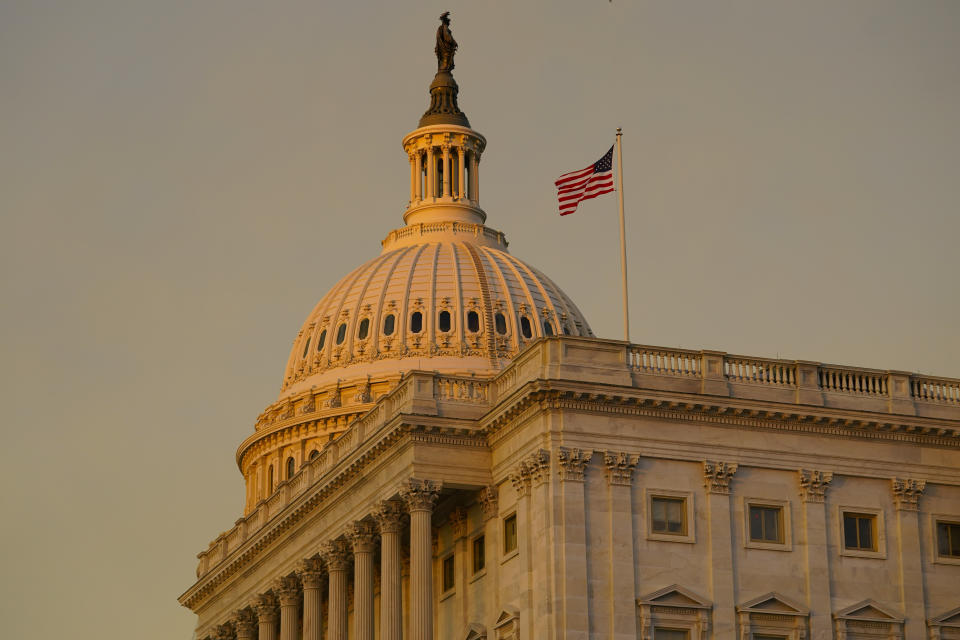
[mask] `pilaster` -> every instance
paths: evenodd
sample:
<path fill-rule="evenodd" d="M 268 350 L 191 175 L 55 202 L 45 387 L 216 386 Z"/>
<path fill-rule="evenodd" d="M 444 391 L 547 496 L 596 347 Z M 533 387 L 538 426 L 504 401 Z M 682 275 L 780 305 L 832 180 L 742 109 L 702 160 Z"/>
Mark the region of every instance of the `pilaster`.
<path fill-rule="evenodd" d="M 557 633 L 561 638 L 589 638 L 590 626 L 590 614 L 587 567 L 586 513 L 584 489 L 585 473 L 593 453 L 575 448 L 560 447 L 556 453 L 559 482 L 559 519 L 556 523 L 559 547 L 557 555 L 559 561 L 557 583 L 559 588 L 554 601 L 557 610 Z"/>
<path fill-rule="evenodd" d="M 714 630 L 717 638 L 733 638 L 736 630 L 735 619 L 736 594 L 733 563 L 730 491 L 730 482 L 738 467 L 737 463 L 704 461 L 703 465 L 709 526 L 710 566 L 711 587 L 714 612 Z"/>
<path fill-rule="evenodd" d="M 900 573 L 900 590 L 902 611 L 905 615 L 904 631 L 907 638 L 922 637 L 926 632 L 926 613 L 919 522 L 919 500 L 925 488 L 926 481 L 910 478 L 893 478 L 891 482 L 898 531 L 897 540 L 897 549 Z"/>
<path fill-rule="evenodd" d="M 633 473 L 638 463 L 638 457 L 629 453 L 606 451 L 603 458 L 609 505 L 610 593 L 611 637 L 615 640 L 635 640 L 637 636 L 637 619 L 635 599 L 635 566 L 632 496 Z"/>
<path fill-rule="evenodd" d="M 805 569 L 807 605 L 810 611 L 810 624 L 811 640 L 832 640 L 832 600 L 829 559 L 828 534 L 825 503 L 827 490 L 832 482 L 833 473 L 829 471 L 799 469 L 798 474 L 799 493 L 802 501 L 803 525 L 803 548 L 805 556 Z"/>

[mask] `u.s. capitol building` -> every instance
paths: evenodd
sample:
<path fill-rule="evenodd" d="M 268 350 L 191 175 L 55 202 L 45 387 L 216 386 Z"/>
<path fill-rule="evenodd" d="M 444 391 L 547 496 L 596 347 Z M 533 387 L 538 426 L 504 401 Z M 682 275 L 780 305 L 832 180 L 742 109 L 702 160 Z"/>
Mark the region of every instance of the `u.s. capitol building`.
<path fill-rule="evenodd" d="M 200 554 L 196 582 L 179 599 L 198 615 L 197 638 L 249 640 L 702 639 L 960 639 L 960 381 L 899 372 L 646 346 L 596 338 L 576 304 L 543 273 L 508 253 L 505 234 L 489 226 L 480 202 L 480 159 L 487 142 L 458 107 L 452 60 L 456 45 L 444 23 L 438 36 L 439 71 L 430 87 L 431 106 L 402 144 L 409 158 L 409 203 L 402 226 L 386 235 L 381 254 L 345 276 L 320 300 L 295 338 L 278 399 L 263 412 L 235 456 L 247 486 L 244 514 Z"/>

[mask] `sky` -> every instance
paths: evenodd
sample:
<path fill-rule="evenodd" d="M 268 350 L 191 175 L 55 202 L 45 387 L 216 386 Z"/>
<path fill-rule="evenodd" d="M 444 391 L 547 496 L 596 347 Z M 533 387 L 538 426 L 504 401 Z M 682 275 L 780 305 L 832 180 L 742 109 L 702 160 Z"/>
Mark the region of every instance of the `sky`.
<path fill-rule="evenodd" d="M 381 238 L 402 223 L 410 170 L 400 143 L 428 106 L 437 16 L 451 10 L 461 107 L 489 143 L 481 165 L 481 201 L 491 226 L 506 233 L 511 252 L 548 274 L 578 304 L 599 337 L 622 338 L 617 208 L 614 194 L 590 201 L 565 219 L 557 216 L 553 179 L 598 160 L 622 126 L 632 340 L 639 343 L 960 376 L 960 124 L 960 2 L 946 1 L 593 0 L 394 2 L 218 0 L 6 0 L 0 4 L 0 245 L 2 446 L 0 450 L 0 615 L 8 638 L 190 638 L 195 617 L 175 600 L 195 580 L 196 554 L 241 514 L 244 491 L 233 455 L 262 409 L 276 399 L 292 340 L 314 304 L 347 272 L 379 253 Z"/>

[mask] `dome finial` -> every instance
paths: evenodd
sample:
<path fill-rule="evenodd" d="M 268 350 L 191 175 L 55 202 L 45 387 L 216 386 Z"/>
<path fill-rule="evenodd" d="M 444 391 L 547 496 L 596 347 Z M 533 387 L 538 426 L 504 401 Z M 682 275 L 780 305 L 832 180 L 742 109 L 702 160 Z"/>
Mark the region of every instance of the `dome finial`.
<path fill-rule="evenodd" d="M 428 109 L 421 118 L 419 123 L 420 127 L 439 124 L 451 124 L 469 127 L 469 121 L 457 104 L 458 86 L 452 75 L 454 67 L 454 58 L 458 45 L 450 29 L 450 12 L 446 11 L 440 17 L 441 24 L 437 29 L 435 52 L 438 63 L 438 70 L 434 79 L 430 86 L 431 103 Z"/>

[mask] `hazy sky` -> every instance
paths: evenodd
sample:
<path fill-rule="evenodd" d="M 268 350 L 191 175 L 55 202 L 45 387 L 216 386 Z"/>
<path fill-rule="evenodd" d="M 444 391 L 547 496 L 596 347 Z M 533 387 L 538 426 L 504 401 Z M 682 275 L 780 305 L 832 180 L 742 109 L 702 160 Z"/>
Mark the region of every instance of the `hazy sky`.
<path fill-rule="evenodd" d="M 379 252 L 381 239 L 402 221 L 410 171 L 399 142 L 427 107 L 437 15 L 452 10 L 461 106 L 489 142 L 481 167 L 482 202 L 490 225 L 507 233 L 512 252 L 549 274 L 576 301 L 600 337 L 621 337 L 616 198 L 605 195 L 563 220 L 555 214 L 553 178 L 599 159 L 623 126 L 633 341 L 960 376 L 960 254 L 960 1 L 545 1 L 352 2 L 233 0 L 4 0 L 0 5 L 0 173 L 3 445 L 0 449 L 0 618 L 7 638 L 189 638 L 195 618 L 175 600 L 194 581 L 195 554 L 242 513 L 243 486 L 233 456 L 260 411 L 277 396 L 291 341 L 311 308 L 342 275 Z"/>

